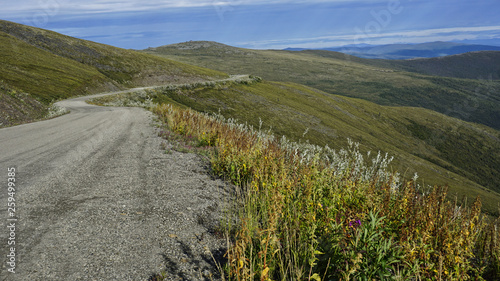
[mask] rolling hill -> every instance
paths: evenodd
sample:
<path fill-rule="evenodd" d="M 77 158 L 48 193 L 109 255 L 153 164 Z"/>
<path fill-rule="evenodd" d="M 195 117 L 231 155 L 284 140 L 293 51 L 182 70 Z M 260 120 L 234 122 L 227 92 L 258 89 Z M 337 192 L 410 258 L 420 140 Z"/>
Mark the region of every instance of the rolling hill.
<path fill-rule="evenodd" d="M 241 49 L 213 42 L 187 42 L 145 50 L 146 52 L 231 73 L 252 73 L 277 82 L 266 82 L 258 86 L 243 86 L 239 89 L 226 89 L 222 92 L 203 90 L 186 95 L 169 94 L 168 98 L 202 111 L 216 111 L 220 109 L 223 114 L 255 125 L 259 117 L 267 121 L 276 133 L 290 136 L 296 141 L 308 127 L 307 137 L 313 143 L 335 147 L 345 146 L 345 138 L 350 137 L 365 145 L 366 150 L 379 150 L 397 154 L 397 169 L 410 174 L 417 170 L 429 184 L 450 183 L 455 193 L 458 188 L 465 194 L 469 188 L 480 190 L 479 185 L 498 192 L 500 159 L 499 132 L 486 126 L 462 121 L 472 119 L 494 127 L 499 125 L 498 102 L 488 81 L 439 77 L 403 71 L 389 64 L 380 65 L 378 61 L 362 59 L 330 51 L 307 51 L 299 52 Z M 490 211 L 496 212 L 497 198 L 488 203 Z M 289 83 L 291 81 L 322 90 L 320 91 Z M 485 88 L 493 94 L 489 97 L 484 95 Z M 498 87 L 498 83 L 493 80 L 493 87 Z M 362 98 L 366 101 L 346 97 Z M 440 111 L 446 115 L 432 111 Z"/>
<path fill-rule="evenodd" d="M 164 84 L 174 82 L 204 81 L 228 76 L 224 73 L 210 70 L 130 50 L 126 50 L 114 47 L 74 38 L 49 31 L 0 20 L 0 70 L 1 120 L 2 126 L 6 126 L 31 121 L 39 118 L 45 114 L 48 105 L 56 100 L 78 95 L 84 95 L 99 92 L 140 86 Z M 21 109 L 13 114 L 12 106 Z"/>
<path fill-rule="evenodd" d="M 291 81 L 316 88 L 332 94 L 365 99 L 381 105 L 422 107 L 467 121 L 483 124 L 500 130 L 500 100 L 497 95 L 500 89 L 500 81 L 494 80 L 463 79 L 447 77 L 442 77 L 404 71 L 384 61 L 363 59 L 336 52 L 311 50 L 298 52 L 277 50 L 252 50 L 233 47 L 213 42 L 187 42 L 178 44 L 146 49 L 144 52 L 171 59 L 230 73 L 249 73 L 260 76 L 267 80 L 284 82 Z"/>

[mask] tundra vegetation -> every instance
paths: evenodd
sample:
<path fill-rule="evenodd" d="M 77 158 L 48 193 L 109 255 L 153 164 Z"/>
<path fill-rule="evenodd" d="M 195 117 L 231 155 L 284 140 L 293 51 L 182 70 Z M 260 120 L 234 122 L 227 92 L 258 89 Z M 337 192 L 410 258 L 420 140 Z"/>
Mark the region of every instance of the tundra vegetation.
<path fill-rule="evenodd" d="M 232 181 L 237 187 L 237 201 L 227 213 L 227 221 L 223 222 L 228 243 L 227 262 L 221 266 L 224 279 L 231 280 L 473 280 L 497 280 L 500 276 L 500 256 L 498 220 L 489 218 L 481 214 L 481 201 L 479 197 L 469 206 L 457 200 L 447 200 L 447 187 L 424 188 L 417 183 L 417 174 L 410 180 L 403 180 L 399 174 L 388 169 L 392 157 L 379 153 L 361 153 L 358 144 L 350 140 L 345 149 L 336 150 L 305 143 L 293 142 L 284 137 L 278 138 L 269 132 L 239 123 L 234 119 L 227 119 L 217 114 L 204 114 L 169 104 L 162 104 L 153 109 L 171 132 L 194 141 L 200 147 L 210 148 L 210 162 L 214 174 Z"/>
<path fill-rule="evenodd" d="M 440 58 L 403 61 L 364 59 L 332 51 L 308 50 L 299 52 L 279 50 L 254 50 L 233 47 L 213 42 L 186 42 L 177 44 L 147 49 L 144 52 L 171 59 L 230 73 L 251 73 L 269 81 L 294 82 L 321 90 L 331 94 L 364 99 L 382 105 L 425 108 L 467 121 L 486 125 L 500 130 L 500 103 L 497 96 L 500 88 L 499 72 L 500 52 L 481 52 Z"/>

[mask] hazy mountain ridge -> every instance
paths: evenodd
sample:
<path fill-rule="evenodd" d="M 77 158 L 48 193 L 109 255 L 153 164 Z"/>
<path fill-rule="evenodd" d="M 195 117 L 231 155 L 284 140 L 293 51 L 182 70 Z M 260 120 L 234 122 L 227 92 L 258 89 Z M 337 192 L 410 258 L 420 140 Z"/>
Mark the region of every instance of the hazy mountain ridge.
<path fill-rule="evenodd" d="M 387 63 L 393 67 L 401 70 L 439 76 L 485 80 L 500 80 L 500 51 L 479 51 L 455 55 L 435 58 L 404 60 L 398 60 L 388 61 Z"/>
<path fill-rule="evenodd" d="M 322 50 L 339 52 L 363 58 L 374 59 L 394 59 L 399 60 L 403 59 L 428 58 L 448 56 L 470 52 L 485 51 L 500 51 L 500 46 L 493 46 L 473 44 L 466 44 L 447 42 L 429 42 L 431 43 L 411 44 L 394 44 L 380 45 L 358 46 L 350 46 L 326 48 L 314 49 L 312 50 Z M 295 48 L 289 48 L 284 50 L 300 51 L 309 49 Z"/>

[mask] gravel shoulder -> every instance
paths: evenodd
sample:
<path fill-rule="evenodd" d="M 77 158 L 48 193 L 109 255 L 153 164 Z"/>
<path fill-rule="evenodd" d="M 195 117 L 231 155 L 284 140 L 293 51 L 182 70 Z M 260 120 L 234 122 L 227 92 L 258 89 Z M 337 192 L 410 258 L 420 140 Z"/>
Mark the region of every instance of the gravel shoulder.
<path fill-rule="evenodd" d="M 222 180 L 210 178 L 206 164 L 197 155 L 174 152 L 166 155 L 161 148 L 162 139 L 157 136 L 152 113 L 139 108 L 96 107 L 85 103 L 86 97 L 59 102 L 59 105 L 70 109 L 72 113 L 53 119 L 0 130 L 0 178 L 2 185 L 0 192 L 0 220 L 2 224 L 0 234 L 0 253 L 2 262 L 0 280 L 147 280 L 154 274 L 165 271 L 167 280 L 217 280 L 217 270 L 211 256 L 222 258 L 227 242 L 213 232 L 222 217 L 221 211 L 228 200 L 229 188 Z M 16 263 L 15 274 L 8 272 L 7 255 L 9 251 L 7 221 L 7 167 L 16 167 L 16 221 L 15 237 Z"/>

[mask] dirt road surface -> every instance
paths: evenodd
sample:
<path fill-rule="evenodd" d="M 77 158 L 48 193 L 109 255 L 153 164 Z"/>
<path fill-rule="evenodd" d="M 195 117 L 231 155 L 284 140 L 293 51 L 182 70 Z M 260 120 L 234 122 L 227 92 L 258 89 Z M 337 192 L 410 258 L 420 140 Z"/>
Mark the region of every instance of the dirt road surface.
<path fill-rule="evenodd" d="M 218 280 L 212 255 L 219 259 L 224 253 L 225 243 L 215 232 L 226 196 L 226 183 L 209 177 L 206 166 L 197 155 L 174 152 L 167 154 L 160 148 L 163 141 L 157 135 L 151 112 L 137 108 L 97 107 L 85 103 L 86 97 L 63 101 L 58 104 L 69 109 L 72 113 L 53 119 L 0 130 L 0 262 L 0 280 L 148 280 L 153 274 L 165 271 L 168 280 Z M 15 180 L 15 192 L 8 193 L 8 183 Z M 8 200 L 15 203 L 15 210 L 8 208 Z M 15 168 L 15 175 L 7 173 L 9 168 Z"/>

